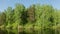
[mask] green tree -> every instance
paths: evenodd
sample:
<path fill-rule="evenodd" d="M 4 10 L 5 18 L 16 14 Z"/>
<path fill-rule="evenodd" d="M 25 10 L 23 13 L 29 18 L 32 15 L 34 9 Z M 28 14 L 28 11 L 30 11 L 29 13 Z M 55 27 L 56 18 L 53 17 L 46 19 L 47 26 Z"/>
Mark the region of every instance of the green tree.
<path fill-rule="evenodd" d="M 5 9 L 6 17 L 6 23 L 7 27 L 10 27 L 12 23 L 11 19 L 12 21 L 12 8 L 10 7 L 8 7 L 6 11 Z"/>
<path fill-rule="evenodd" d="M 4 25 L 6 22 L 6 14 L 3 12 L 1 12 L 0 15 L 0 25 Z"/>

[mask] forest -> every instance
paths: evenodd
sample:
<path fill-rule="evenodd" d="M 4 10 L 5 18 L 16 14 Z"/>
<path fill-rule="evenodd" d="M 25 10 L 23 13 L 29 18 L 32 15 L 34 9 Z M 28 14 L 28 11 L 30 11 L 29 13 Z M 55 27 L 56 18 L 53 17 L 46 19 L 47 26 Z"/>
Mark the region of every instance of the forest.
<path fill-rule="evenodd" d="M 0 12 L 0 34 L 60 34 L 60 10 L 55 9 L 52 5 L 45 5 L 47 4 L 43 5 L 45 4 L 41 5 L 39 4 L 35 4 L 29 5 L 31 6 L 26 8 L 23 4 L 16 4 L 14 8 L 10 7 L 10 6 L 6 9 L 4 11 Z"/>

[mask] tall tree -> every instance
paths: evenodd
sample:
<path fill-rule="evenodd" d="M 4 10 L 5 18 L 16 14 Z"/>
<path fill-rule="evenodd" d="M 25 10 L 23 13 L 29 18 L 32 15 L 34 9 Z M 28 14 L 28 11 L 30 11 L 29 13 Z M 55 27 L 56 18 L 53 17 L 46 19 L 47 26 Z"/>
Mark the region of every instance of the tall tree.
<path fill-rule="evenodd" d="M 6 15 L 3 11 L 1 14 L 0 12 L 0 25 L 4 25 L 6 22 Z"/>
<path fill-rule="evenodd" d="M 28 17 L 28 21 L 33 22 L 35 21 L 35 5 L 31 5 L 33 6 L 29 6 L 31 7 L 29 8 L 27 13 Z"/>
<path fill-rule="evenodd" d="M 10 7 L 9 6 L 5 12 L 6 14 L 6 25 L 9 25 L 7 27 L 11 26 L 12 20 L 11 22 L 12 16 L 12 8 Z"/>
<path fill-rule="evenodd" d="M 20 24 L 21 24 L 21 15 L 25 8 L 24 5 L 20 4 L 17 4 L 14 10 L 14 16 L 15 20 L 14 18 L 15 23 Z"/>

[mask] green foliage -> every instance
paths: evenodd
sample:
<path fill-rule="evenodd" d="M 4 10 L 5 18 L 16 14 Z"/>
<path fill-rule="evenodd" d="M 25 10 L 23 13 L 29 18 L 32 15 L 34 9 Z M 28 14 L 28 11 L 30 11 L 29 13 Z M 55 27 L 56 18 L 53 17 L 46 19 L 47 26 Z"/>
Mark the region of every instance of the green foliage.
<path fill-rule="evenodd" d="M 26 32 L 28 34 L 30 33 L 30 34 L 54 34 L 56 29 L 59 32 L 60 29 L 59 29 L 60 28 L 60 11 L 59 10 L 55 10 L 51 5 L 40 5 L 40 4 L 33 4 L 33 5 L 31 5 L 30 7 L 27 8 L 25 8 L 25 6 L 21 4 L 16 4 L 15 8 L 13 10 L 12 7 L 8 7 L 7 10 L 5 10 L 4 12 L 0 12 L 0 26 L 2 28 L 5 27 L 6 30 L 10 32 L 13 32 L 17 34 L 17 33 L 20 33 L 23 32 L 23 31 Z M 4 26 L 4 25 L 6 25 Z M 20 31 L 21 30 L 21 32 Z M 21 28 L 22 28 L 22 29 Z M 58 29 L 59 29 L 59 30 Z M 53 33 L 52 33 L 53 32 Z"/>
<path fill-rule="evenodd" d="M 14 10 L 14 16 L 15 20 L 14 18 L 15 23 L 21 24 L 21 19 L 22 11 L 23 13 L 25 9 L 24 5 L 20 4 L 17 4 Z"/>
<path fill-rule="evenodd" d="M 11 20 L 12 22 L 12 8 L 10 7 L 8 7 L 6 11 L 6 25 L 8 25 L 12 23 Z"/>
<path fill-rule="evenodd" d="M 6 15 L 3 11 L 0 15 L 0 25 L 1 25 L 5 24 L 6 20 Z"/>

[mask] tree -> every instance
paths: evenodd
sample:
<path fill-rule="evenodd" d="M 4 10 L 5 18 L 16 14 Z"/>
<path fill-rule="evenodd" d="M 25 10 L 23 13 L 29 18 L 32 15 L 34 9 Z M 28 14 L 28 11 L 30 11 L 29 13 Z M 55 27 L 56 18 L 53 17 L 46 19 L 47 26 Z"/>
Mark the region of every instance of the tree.
<path fill-rule="evenodd" d="M 28 15 L 28 21 L 33 22 L 35 21 L 35 5 L 31 5 L 33 6 L 29 6 L 31 7 L 29 8 L 27 13 Z"/>
<path fill-rule="evenodd" d="M 14 16 L 15 20 L 14 18 L 15 23 L 20 24 L 21 24 L 21 15 L 25 8 L 24 5 L 20 4 L 17 4 L 14 10 Z"/>
<path fill-rule="evenodd" d="M 5 9 L 6 19 L 6 23 L 8 29 L 11 25 L 12 23 L 11 19 L 12 21 L 12 8 L 10 7 L 8 7 L 6 11 Z"/>
<path fill-rule="evenodd" d="M 0 12 L 0 25 L 4 25 L 6 22 L 6 15 L 3 11 L 1 14 Z"/>

